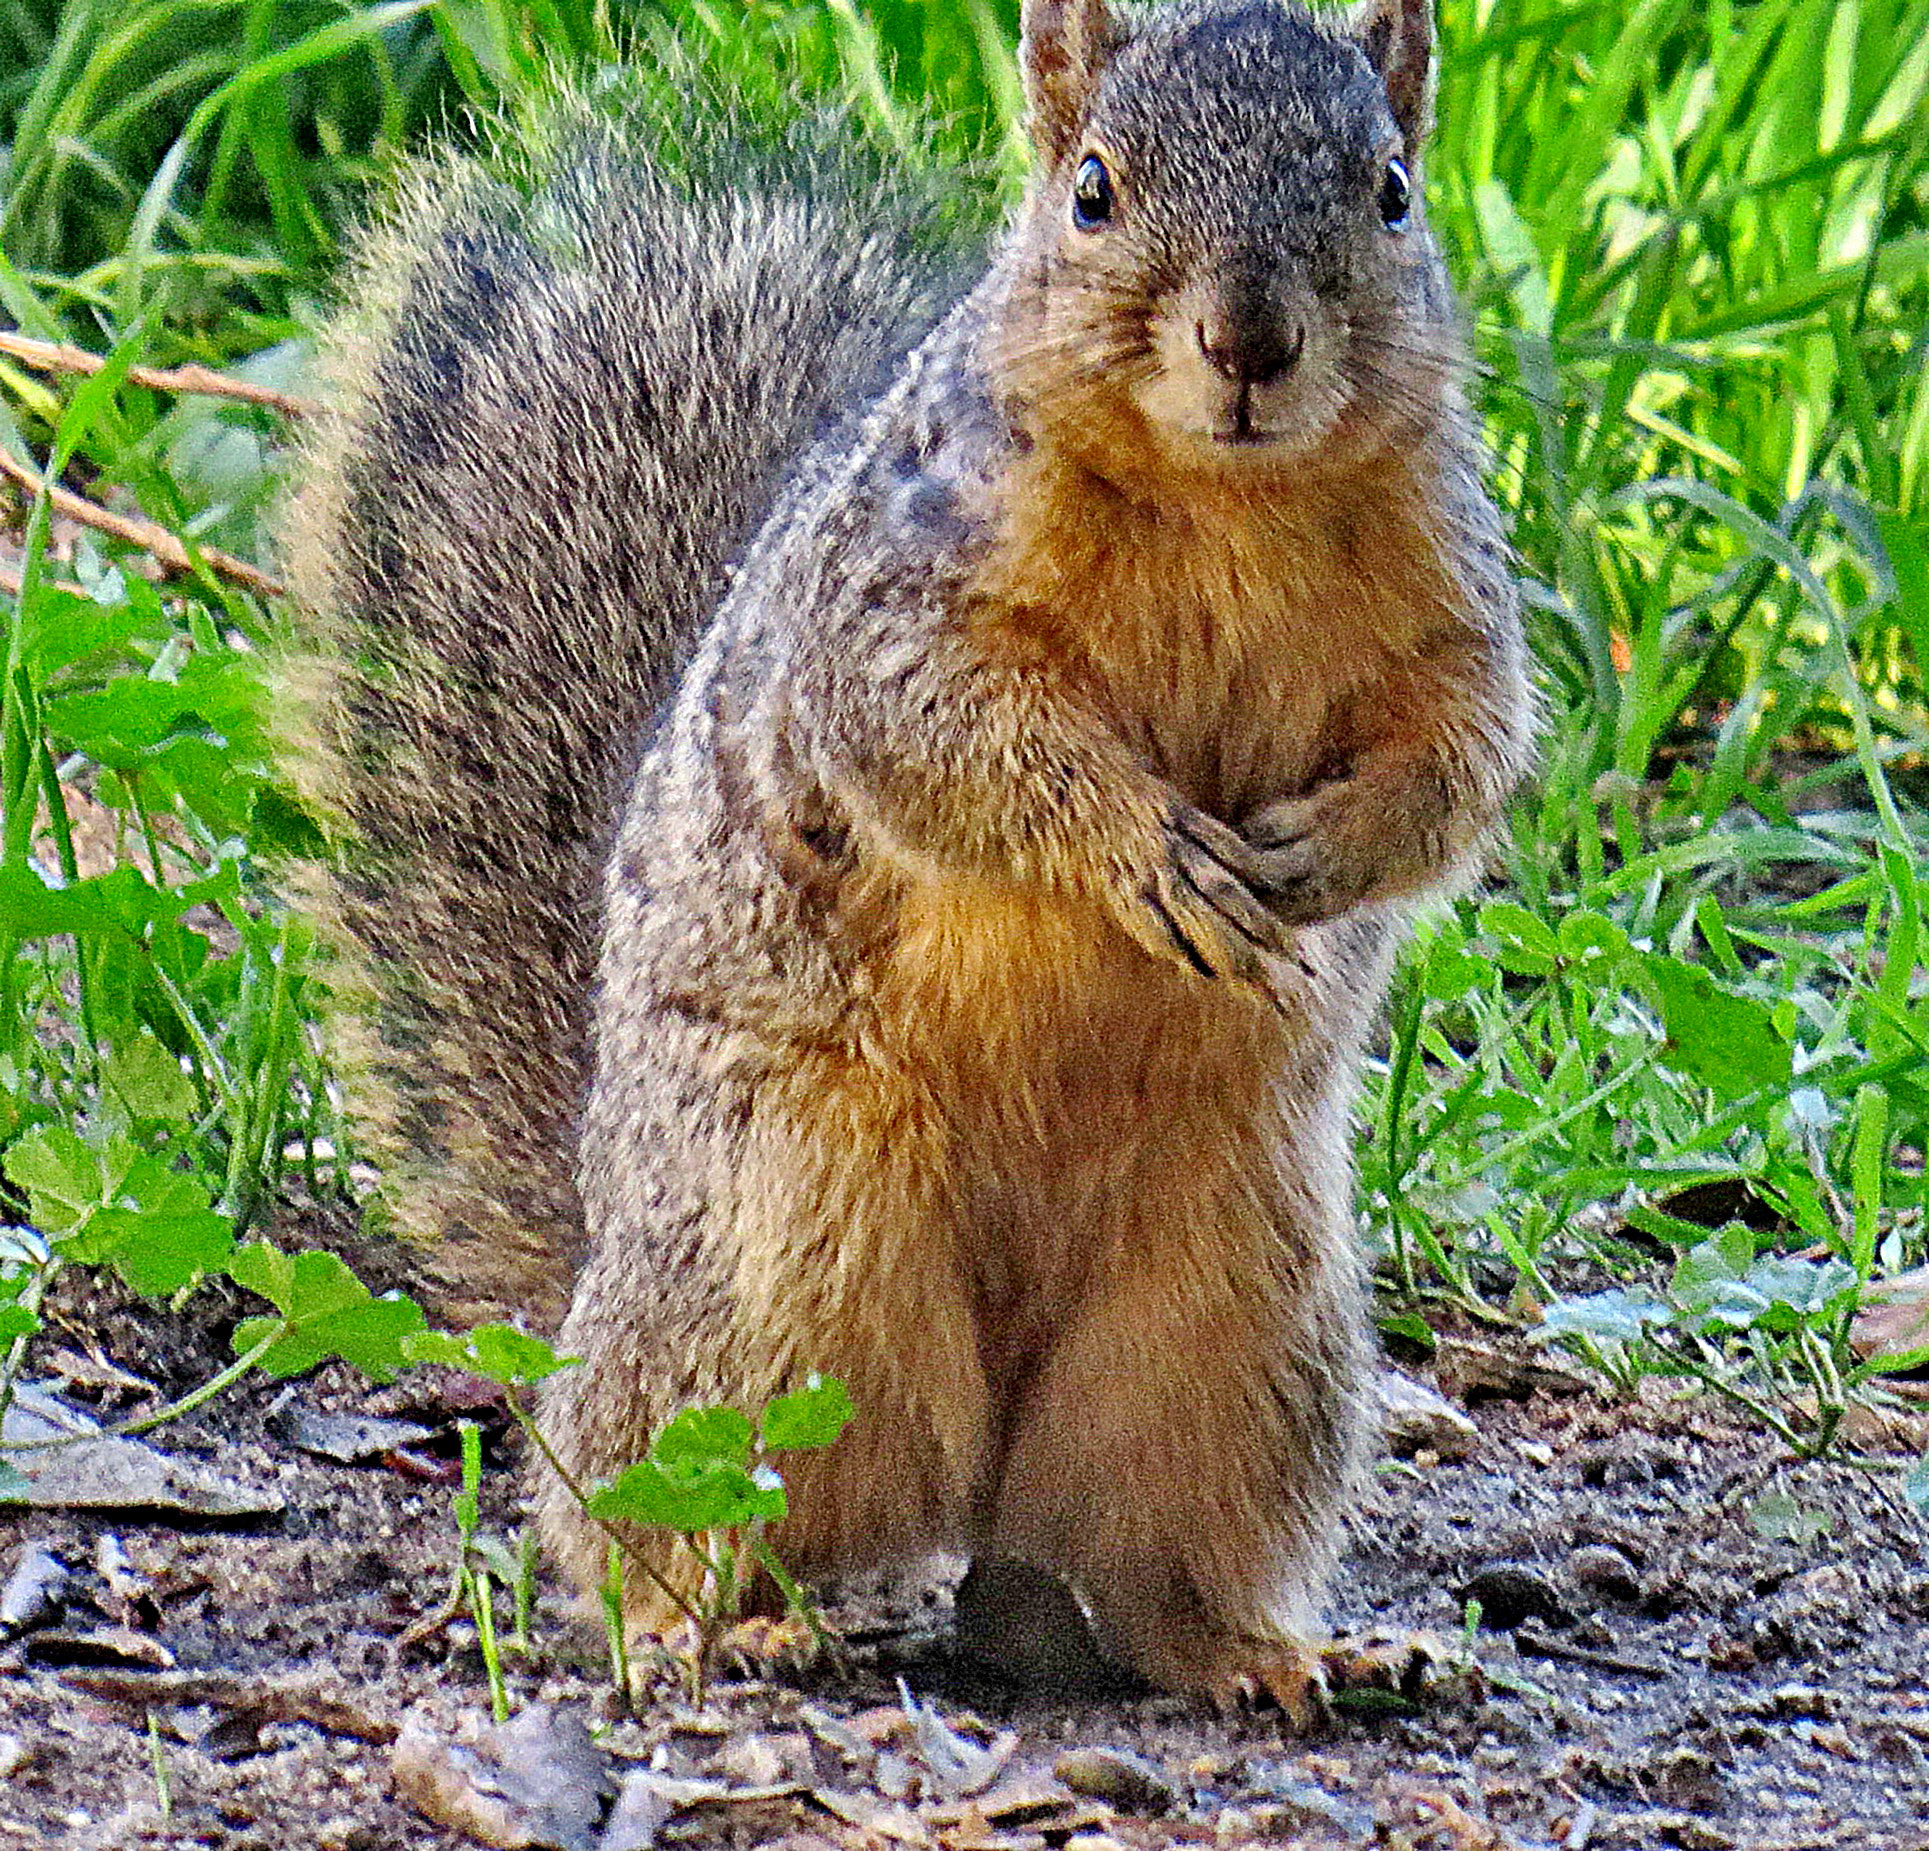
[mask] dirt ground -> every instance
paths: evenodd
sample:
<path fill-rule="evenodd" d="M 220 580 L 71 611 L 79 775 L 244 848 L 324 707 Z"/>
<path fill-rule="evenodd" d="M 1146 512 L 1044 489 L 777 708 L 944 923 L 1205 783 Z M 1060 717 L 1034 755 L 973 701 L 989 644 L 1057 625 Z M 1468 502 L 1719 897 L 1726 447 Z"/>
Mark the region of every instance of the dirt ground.
<path fill-rule="evenodd" d="M 831 1609 L 855 1640 L 846 1667 L 716 1684 L 699 1713 L 664 1679 L 636 1718 L 618 1718 L 598 1638 L 545 1601 L 535 1625 L 538 1656 L 507 1660 L 511 1699 L 561 1729 L 550 1772 L 580 1752 L 586 1811 L 554 1844 L 937 1845 L 954 1851 L 1246 1843 L 1422 1847 L 1857 1847 L 1861 1851 L 1929 1851 L 1929 1532 L 1889 1473 L 1850 1463 L 1795 1466 L 1711 1401 L 1655 1392 L 1621 1405 L 1478 1343 L 1439 1375 L 1479 1429 L 1470 1457 L 1388 1460 L 1355 1524 L 1332 1615 L 1341 1628 L 1431 1629 L 1458 1652 L 1469 1591 L 1486 1614 L 1472 1654 L 1416 1703 L 1348 1707 L 1303 1738 L 1261 1713 L 1226 1722 L 1162 1695 L 1020 1696 L 986 1682 L 946 1646 L 947 1586 L 871 1593 Z M 373 1851 L 469 1845 L 396 1793 L 397 1730 L 441 1753 L 488 1722 L 482 1657 L 466 1623 L 402 1641 L 447 1595 L 454 1544 L 449 1393 L 425 1381 L 380 1390 L 334 1368 L 294 1385 L 255 1384 L 154 1436 L 159 1449 L 286 1500 L 281 1515 L 238 1521 L 14 1510 L 0 1516 L 0 1642 L 0 1851 L 15 1845 Z M 112 1418 L 118 1394 L 77 1358 L 104 1358 L 172 1392 L 200 1379 L 224 1337 L 218 1305 L 190 1328 L 162 1311 L 70 1306 L 63 1394 Z M 354 1466 L 329 1463 L 289 1442 L 289 1418 L 315 1410 L 418 1418 L 436 1437 Z M 516 1523 L 515 1476 L 498 1448 L 484 1500 L 484 1526 L 508 1535 Z M 24 1608 L 37 1546 L 71 1571 L 56 1604 Z M 628 1777 L 655 1810 L 605 1827 L 599 1797 Z"/>

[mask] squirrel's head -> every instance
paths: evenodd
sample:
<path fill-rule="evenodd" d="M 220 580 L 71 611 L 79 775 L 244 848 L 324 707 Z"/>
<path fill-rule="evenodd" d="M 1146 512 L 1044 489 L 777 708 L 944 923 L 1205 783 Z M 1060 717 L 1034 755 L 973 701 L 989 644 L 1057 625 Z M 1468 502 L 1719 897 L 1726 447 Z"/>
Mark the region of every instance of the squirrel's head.
<path fill-rule="evenodd" d="M 1247 475 L 1278 465 L 1357 461 L 1418 437 L 1448 404 L 1459 348 L 1439 263 L 1425 226 L 1418 171 L 1432 80 L 1431 0 L 1371 0 L 1352 14 L 1316 15 L 1283 0 L 1204 0 L 1123 16 L 1102 0 L 1025 0 L 1023 56 L 1035 164 L 999 334 L 1004 375 L 1034 432 L 1109 476 L 1153 446 L 1162 463 Z"/>

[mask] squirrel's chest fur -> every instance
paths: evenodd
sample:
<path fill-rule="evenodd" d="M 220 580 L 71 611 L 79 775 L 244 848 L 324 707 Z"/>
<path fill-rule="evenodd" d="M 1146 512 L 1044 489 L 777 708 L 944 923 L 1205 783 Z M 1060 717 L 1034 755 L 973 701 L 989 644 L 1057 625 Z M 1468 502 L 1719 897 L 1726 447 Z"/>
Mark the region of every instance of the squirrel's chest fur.
<path fill-rule="evenodd" d="M 1387 665 L 1411 649 L 1440 609 L 1443 587 L 1430 544 L 1403 515 L 1398 471 L 1387 468 L 1384 480 L 1300 485 L 1276 496 L 1176 490 L 1156 508 L 1132 506 L 1092 478 L 1039 470 L 1045 480 L 1019 484 L 1011 500 L 1016 508 L 981 576 L 988 593 L 977 624 L 982 647 L 1036 652 L 1077 683 L 1156 772 L 1206 813 L 1234 823 L 1255 808 L 1305 789 L 1345 747 L 1348 715 Z"/>
<path fill-rule="evenodd" d="M 984 1289 L 1049 1308 L 1110 1241 L 1155 1242 L 1257 1161 L 1277 1134 L 1282 1097 L 1318 1119 L 1336 1045 L 1352 1037 L 1380 977 L 1377 926 L 1357 946 L 1309 931 L 1300 969 L 1281 974 L 1285 1006 L 1278 1011 L 1235 984 L 1204 984 L 1145 957 L 1096 903 L 923 865 L 891 871 L 889 947 L 868 1000 L 879 1041 L 924 1077 L 926 1106 L 950 1124 L 973 1201 L 972 1225 L 999 1231 L 976 1260 L 1010 1272 Z M 1375 534 L 1339 501 L 1305 497 L 1288 509 L 1193 497 L 1181 515 L 1120 508 L 1090 483 L 1055 494 L 1030 485 L 1015 500 L 1027 511 L 988 552 L 970 622 L 977 648 L 1069 676 L 1131 746 L 1190 802 L 1226 821 L 1307 787 L 1346 745 L 1347 716 L 1389 659 L 1412 647 L 1440 590 L 1410 563 L 1425 552 L 1408 533 Z"/>

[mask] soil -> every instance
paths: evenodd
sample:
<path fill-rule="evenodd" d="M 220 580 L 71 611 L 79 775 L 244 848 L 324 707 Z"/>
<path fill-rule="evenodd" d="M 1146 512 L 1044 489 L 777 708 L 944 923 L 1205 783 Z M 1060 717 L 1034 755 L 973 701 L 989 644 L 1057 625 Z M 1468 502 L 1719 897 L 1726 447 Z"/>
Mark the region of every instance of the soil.
<path fill-rule="evenodd" d="M 1225 1720 L 1159 1694 L 1020 1694 L 987 1681 L 947 1642 L 948 1584 L 853 1593 L 830 1610 L 854 1641 L 843 1666 L 715 1681 L 700 1713 L 666 1674 L 630 1718 L 619 1717 L 599 1637 L 546 1592 L 535 1619 L 536 1654 L 505 1660 L 512 1703 L 552 1705 L 593 1725 L 613 1770 L 725 1780 L 739 1797 L 667 1813 L 653 1837 L 659 1843 L 1017 1847 L 1261 1843 L 1421 1847 L 1855 1847 L 1870 1851 L 1929 1849 L 1929 1527 L 1904 1500 L 1898 1474 L 1850 1462 L 1800 1465 L 1717 1403 L 1658 1388 L 1618 1403 L 1506 1358 L 1472 1375 L 1510 1393 L 1470 1402 L 1480 1439 L 1467 1460 L 1387 1461 L 1355 1522 L 1332 1616 L 1341 1629 L 1431 1629 L 1454 1662 L 1418 1701 L 1356 1699 L 1302 1737 L 1261 1712 Z M 473 1844 L 396 1794 L 392 1740 L 410 1712 L 440 1741 L 487 1722 L 483 1660 L 466 1621 L 403 1637 L 447 1596 L 453 1559 L 451 1383 L 423 1378 L 383 1390 L 333 1366 L 295 1385 L 254 1383 L 153 1436 L 160 1449 L 286 1498 L 284 1515 L 236 1527 L 28 1510 L 0 1515 L 0 1585 L 42 1544 L 73 1570 L 64 1600 L 0 1647 L 0 1847 L 206 1846 L 267 1851 L 399 1851 Z M 224 1324 L 239 1308 L 202 1293 L 186 1318 L 115 1302 L 70 1303 L 53 1347 L 103 1357 L 177 1393 L 226 1355 Z M 293 1409 L 419 1417 L 439 1437 L 359 1466 L 328 1463 L 283 1438 Z M 966 1748 L 1006 1756 L 981 1809 L 945 1807 L 906 1742 L 905 1690 L 932 1706 Z M 511 1536 L 518 1520 L 515 1472 L 498 1444 L 484 1493 L 484 1527 Z M 1149 1763 L 1106 1762 L 1075 1796 L 1050 1778 L 1072 1747 L 1128 1749 Z M 835 1746 L 853 1735 L 888 1751 L 858 1764 Z M 1469 1652 L 1462 1624 L 1470 1591 L 1484 1612 Z"/>

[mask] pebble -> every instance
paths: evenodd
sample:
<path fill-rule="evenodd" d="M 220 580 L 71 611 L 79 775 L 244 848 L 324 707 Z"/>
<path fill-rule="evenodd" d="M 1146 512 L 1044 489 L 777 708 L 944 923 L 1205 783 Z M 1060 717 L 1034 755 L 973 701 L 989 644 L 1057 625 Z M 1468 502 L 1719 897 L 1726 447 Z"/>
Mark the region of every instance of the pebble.
<path fill-rule="evenodd" d="M 1830 1694 L 1825 1688 L 1789 1682 L 1776 1688 L 1771 1695 L 1774 1714 L 1784 1717 L 1803 1717 L 1818 1720 L 1828 1720 L 1834 1711 Z"/>
<path fill-rule="evenodd" d="M 1641 1576 L 1633 1563 L 1622 1551 L 1607 1545 L 1591 1544 L 1575 1548 L 1567 1558 L 1566 1567 L 1568 1576 L 1575 1585 L 1586 1592 L 1618 1601 L 1631 1603 L 1639 1599 L 1642 1591 Z"/>
<path fill-rule="evenodd" d="M 730 1743 L 716 1758 L 716 1769 L 740 1786 L 763 1787 L 777 1784 L 790 1777 L 790 1769 L 782 1752 L 767 1736 L 753 1734 Z"/>
<path fill-rule="evenodd" d="M 1530 1565 L 1502 1562 L 1482 1565 L 1455 1592 L 1455 1598 L 1463 1603 L 1471 1599 L 1480 1602 L 1482 1628 L 1506 1632 L 1535 1617 L 1559 1625 L 1573 1617 L 1545 1573 Z"/>
<path fill-rule="evenodd" d="M 377 1851 L 379 1840 L 375 1828 L 367 1822 L 347 1817 L 336 1817 L 326 1821 L 318 1828 L 316 1842 L 319 1851 Z"/>
<path fill-rule="evenodd" d="M 1241 1755 L 1221 1750 L 1203 1752 L 1195 1757 L 1188 1767 L 1189 1778 L 1196 1783 L 1209 1786 L 1225 1784 L 1243 1771 L 1244 1759 Z"/>
<path fill-rule="evenodd" d="M 1435 1391 L 1393 1370 L 1380 1373 L 1377 1384 L 1389 1450 L 1396 1456 L 1407 1457 L 1430 1454 L 1434 1464 L 1440 1460 L 1465 1461 L 1479 1447 L 1479 1428 L 1461 1411 L 1450 1404 Z"/>
<path fill-rule="evenodd" d="M 0 1637 L 31 1629 L 57 1613 L 71 1579 L 66 1563 L 46 1545 L 32 1542 L 24 1548 L 0 1595 Z"/>
<path fill-rule="evenodd" d="M 1179 1800 L 1176 1790 L 1157 1765 L 1131 1750 L 1094 1746 L 1066 1750 L 1053 1765 L 1055 1777 L 1075 1794 L 1105 1802 L 1127 1812 L 1158 1817 L 1172 1810 Z"/>
<path fill-rule="evenodd" d="M 1700 1749 L 1684 1745 L 1663 1753 L 1649 1763 L 1645 1771 L 1651 1791 L 1666 1806 L 1701 1814 L 1720 1812 L 1727 1798 L 1726 1779 L 1712 1757 Z"/>
<path fill-rule="evenodd" d="M 20 1735 L 10 1733 L 0 1733 L 0 1781 L 9 1778 L 29 1760 L 29 1750 Z"/>
<path fill-rule="evenodd" d="M 1372 1830 L 1371 1811 L 1336 1797 L 1312 1782 L 1300 1778 L 1279 1767 L 1264 1782 L 1264 1798 L 1242 1804 L 1253 1823 L 1255 1835 L 1269 1842 L 1298 1842 L 1305 1833 L 1337 1831 L 1350 1838 L 1365 1838 Z"/>

